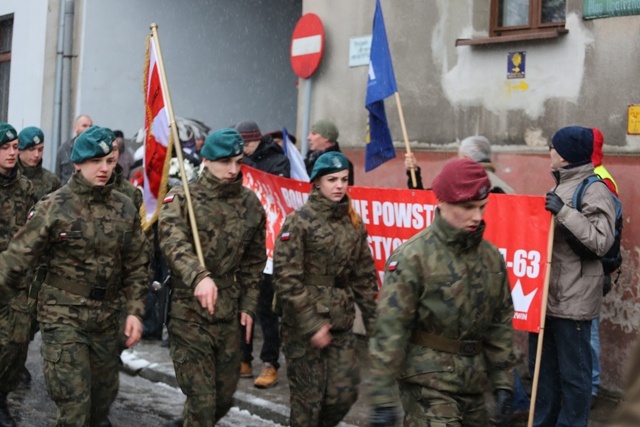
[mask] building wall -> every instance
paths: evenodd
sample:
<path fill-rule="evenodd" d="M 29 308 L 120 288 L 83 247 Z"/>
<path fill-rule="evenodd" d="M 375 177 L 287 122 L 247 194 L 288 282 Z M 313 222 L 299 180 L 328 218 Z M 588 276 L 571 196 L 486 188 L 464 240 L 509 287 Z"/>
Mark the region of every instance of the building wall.
<path fill-rule="evenodd" d="M 146 40 L 151 22 L 157 23 L 175 115 L 200 119 L 215 129 L 227 126 L 246 118 L 255 120 L 265 132 L 286 126 L 293 130 L 296 123 L 297 80 L 289 64 L 289 44 L 294 25 L 301 14 L 302 0 L 239 1 L 209 0 L 178 2 L 167 0 L 144 0 L 133 2 L 124 0 L 33 0 L 28 2 L 17 0 L 3 0 L 0 4 L 0 15 L 15 13 L 14 22 L 9 108 L 9 120 L 17 129 L 31 125 L 40 126 L 48 139 L 53 131 L 55 74 L 60 5 L 70 1 L 74 7 L 71 91 L 64 102 L 69 104 L 69 122 L 80 113 L 90 114 L 96 124 L 122 129 L 129 138 L 144 125 L 142 83 Z M 55 147 L 45 147 L 44 166 L 52 169 L 54 165 Z M 61 135 L 62 142 L 72 135 Z"/>
<path fill-rule="evenodd" d="M 3 0 L 0 4 L 0 16 L 14 13 L 14 21 L 11 66 L 10 73 L 9 106 L 8 121 L 19 131 L 24 127 L 34 125 L 40 125 L 42 108 L 42 95 L 44 83 L 45 65 L 45 38 L 42 30 L 46 28 L 48 15 L 48 0 L 35 0 L 27 2 L 19 0 Z"/>
<path fill-rule="evenodd" d="M 180 2 L 169 0 L 145 0 L 132 2 L 127 0 L 92 0 L 84 2 L 82 28 L 78 30 L 78 111 L 90 114 L 96 123 L 123 130 L 128 137 L 142 127 L 144 110 L 142 84 L 146 37 L 151 23 L 158 23 L 158 34 L 175 115 L 200 119 L 214 128 L 229 126 L 243 119 L 254 119 L 264 132 L 284 127 L 295 128 L 297 80 L 289 64 L 289 44 L 294 25 L 301 15 L 301 0 L 237 1 L 215 0 Z"/>
<path fill-rule="evenodd" d="M 640 86 L 637 81 L 640 59 L 636 52 L 640 42 L 640 15 L 590 20 L 582 20 L 583 0 L 567 0 L 567 33 L 555 39 L 484 46 L 455 46 L 455 39 L 488 36 L 490 2 L 467 0 L 380 0 L 409 140 L 423 169 L 423 181 L 427 187 L 445 162 L 456 155 L 457 142 L 467 136 L 477 134 L 485 135 L 494 143 L 496 172 L 522 194 L 543 196 L 553 184 L 549 171 L 548 140 L 558 128 L 573 124 L 600 128 L 605 136 L 605 164 L 618 182 L 625 215 L 623 238 L 623 272 L 617 287 L 606 297 L 602 311 L 601 341 L 602 349 L 602 387 L 617 394 L 623 387 L 626 361 L 637 335 L 640 297 L 638 270 L 640 229 L 634 225 L 640 218 L 636 208 L 640 195 L 635 183 L 638 177 L 640 137 L 627 135 L 627 106 L 640 102 Z M 356 185 L 389 188 L 406 188 L 407 180 L 403 166 L 404 146 L 396 102 L 390 97 L 385 103 L 398 157 L 369 173 L 364 173 L 364 146 L 367 113 L 364 107 L 368 67 L 348 67 L 349 38 L 371 34 L 375 0 L 325 1 L 304 1 L 302 13 L 316 13 L 323 22 L 326 36 L 326 50 L 318 71 L 312 78 L 311 123 L 320 118 L 334 119 L 340 130 L 340 144 L 354 164 Z M 526 79 L 507 80 L 507 53 L 515 51 L 526 51 Z M 302 92 L 298 101 L 298 130 L 302 121 L 304 104 Z"/>

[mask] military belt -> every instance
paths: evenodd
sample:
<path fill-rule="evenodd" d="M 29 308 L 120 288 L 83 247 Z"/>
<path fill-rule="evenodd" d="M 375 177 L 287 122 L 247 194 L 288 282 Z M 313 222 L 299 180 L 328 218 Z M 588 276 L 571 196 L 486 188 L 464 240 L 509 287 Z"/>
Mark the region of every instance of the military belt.
<path fill-rule="evenodd" d="M 468 340 L 457 340 L 444 337 L 422 331 L 414 331 L 410 339 L 410 343 L 435 350 L 469 357 L 479 355 L 482 351 L 482 344 L 480 341 Z"/>
<path fill-rule="evenodd" d="M 305 285 L 321 287 L 332 287 L 336 286 L 339 287 L 343 287 L 347 282 L 345 279 L 346 276 L 324 275 L 304 275 L 304 283 Z"/>
<path fill-rule="evenodd" d="M 119 295 L 119 289 L 115 286 L 108 286 L 105 288 L 94 286 L 89 286 L 88 283 L 68 278 L 62 277 L 50 272 L 48 272 L 44 282 L 48 285 L 64 290 L 68 292 L 94 300 L 115 300 Z"/>

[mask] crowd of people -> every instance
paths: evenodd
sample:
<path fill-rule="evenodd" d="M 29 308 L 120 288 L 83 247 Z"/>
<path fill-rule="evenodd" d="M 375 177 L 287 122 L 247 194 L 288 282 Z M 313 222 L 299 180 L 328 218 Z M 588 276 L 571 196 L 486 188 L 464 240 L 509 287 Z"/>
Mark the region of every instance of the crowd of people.
<path fill-rule="evenodd" d="M 257 320 L 263 331 L 262 368 L 253 385 L 263 389 L 278 384 L 280 349 L 284 354 L 290 391 L 290 426 L 337 426 L 357 400 L 361 366 L 353 326 L 359 316 L 369 343 L 371 426 L 445 426 L 511 425 L 514 398 L 523 393 L 514 377 L 513 310 L 505 261 L 495 246 L 483 238 L 488 194 L 516 192 L 496 175 L 491 159 L 491 142 L 479 135 L 460 142 L 459 158 L 446 163 L 430 185 L 438 201 L 433 223 L 397 248 L 387 261 L 380 292 L 367 232 L 346 191 L 354 183 L 352 162 L 339 150 L 337 125 L 325 118 L 314 123 L 307 137 L 310 149 L 304 161 L 312 188 L 306 204 L 287 217 L 276 240 L 272 264 L 267 262 L 265 243 L 265 213 L 257 196 L 242 185 L 242 164 L 288 178 L 292 167 L 282 148 L 282 132 L 262 133 L 256 122 L 244 120 L 187 144 L 185 152 L 201 171 L 188 185 L 189 197 L 182 185 L 171 187 L 163 201 L 158 222 L 145 234 L 140 221 L 141 192 L 128 181 L 135 162 L 125 148 L 123 133 L 94 125 L 90 117 L 82 114 L 74 121 L 74 137 L 60 146 L 55 174 L 42 168 L 43 132 L 31 126 L 18 133 L 9 123 L 0 123 L 0 327 L 0 427 L 16 425 L 7 406 L 7 394 L 15 390 L 23 374 L 28 345 L 38 327 L 41 333 L 46 390 L 58 408 L 56 425 L 109 426 L 108 411 L 118 392 L 119 353 L 145 336 L 158 337 L 158 323 L 166 323 L 177 382 L 186 397 L 182 418 L 175 425 L 212 426 L 229 411 L 240 378 L 253 378 L 253 331 Z M 613 244 L 615 212 L 610 192 L 616 183 L 602 166 L 602 134 L 596 129 L 571 126 L 557 130 L 549 145 L 551 169 L 557 185 L 546 195 L 545 207 L 555 218 L 547 317 L 534 419 L 535 426 L 587 426 L 591 403 L 599 384 L 597 324 L 606 278 L 599 259 L 581 256 L 568 241 L 568 234 L 601 257 Z M 610 186 L 589 186 L 579 210 L 571 204 L 578 184 L 594 173 L 594 164 Z M 157 315 L 153 293 L 163 286 L 171 289 L 167 319 Z M 415 156 L 407 155 L 404 166 L 419 178 L 409 188 L 424 188 Z M 530 370 L 535 362 L 538 333 L 529 335 Z M 492 392 L 496 408 L 490 415 L 485 405 L 486 392 Z M 189 199 L 197 229 L 191 227 Z"/>

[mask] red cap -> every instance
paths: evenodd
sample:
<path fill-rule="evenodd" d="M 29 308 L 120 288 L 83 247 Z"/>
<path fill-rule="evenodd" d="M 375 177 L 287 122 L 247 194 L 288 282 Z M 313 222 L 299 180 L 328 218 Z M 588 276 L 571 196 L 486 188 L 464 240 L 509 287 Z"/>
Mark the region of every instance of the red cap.
<path fill-rule="evenodd" d="M 592 162 L 595 167 L 602 165 L 603 157 L 603 150 L 604 138 L 600 130 L 596 128 L 592 128 L 594 140 L 593 138 L 593 152 L 591 158 Z"/>
<path fill-rule="evenodd" d="M 463 158 L 454 160 L 446 164 L 432 183 L 432 189 L 439 201 L 450 203 L 458 203 L 477 200 L 482 200 L 488 197 L 491 185 L 488 175 L 482 166 L 478 163 L 469 159 Z"/>

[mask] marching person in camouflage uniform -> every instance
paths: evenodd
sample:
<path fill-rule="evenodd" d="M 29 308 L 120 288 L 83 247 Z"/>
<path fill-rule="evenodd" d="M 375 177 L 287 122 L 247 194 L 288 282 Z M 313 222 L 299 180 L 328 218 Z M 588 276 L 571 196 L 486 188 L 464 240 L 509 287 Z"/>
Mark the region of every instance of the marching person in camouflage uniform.
<path fill-rule="evenodd" d="M 259 290 L 258 286 L 266 261 L 265 240 L 266 236 L 265 213 L 257 196 L 242 185 L 241 165 L 243 154 L 243 139 L 236 130 L 226 128 L 207 136 L 201 152 L 205 166 L 200 176 L 189 187 L 205 265 L 201 265 L 196 255 L 183 187 L 174 187 L 165 198 L 159 219 L 160 247 L 170 266 L 172 291 L 169 328 L 170 346 L 178 383 L 187 398 L 183 409 L 184 426 L 212 426 L 229 411 L 239 379 L 240 359 L 240 332 L 237 321 L 239 309 L 241 322 L 250 333 L 257 306 Z"/>
<path fill-rule="evenodd" d="M 398 386 L 404 413 L 404 426 L 418 427 L 435 426 L 487 426 L 489 422 L 483 395 L 488 378 L 496 400 L 495 424 L 509 426 L 513 384 L 512 325 L 513 307 L 504 259 L 498 250 L 482 237 L 485 229 L 483 218 L 491 183 L 481 164 L 468 159 L 460 159 L 446 164 L 431 186 L 438 200 L 434 221 L 430 226 L 397 248 L 387 261 L 382 289 L 379 298 L 375 331 L 369 346 L 372 364 L 370 402 L 373 406 L 370 427 L 395 426 L 398 416 L 396 408 Z"/>
<path fill-rule="evenodd" d="M 19 159 L 18 166 L 22 174 L 30 180 L 34 186 L 36 200 L 40 200 L 43 196 L 52 192 L 60 188 L 61 184 L 60 179 L 53 173 L 42 167 L 42 159 L 44 147 L 44 133 L 37 127 L 31 126 L 25 128 L 18 134 L 19 142 Z"/>
<path fill-rule="evenodd" d="M 10 290 L 0 287 L 0 427 L 16 426 L 8 410 L 6 399 L 8 393 L 17 388 L 27 354 L 31 321 L 27 308 L 27 283 L 23 280 L 18 280 L 14 289 Z M 21 173 L 17 167 L 19 146 L 18 135 L 15 129 L 7 123 L 0 122 L 0 251 L 4 251 L 19 228 L 26 222 L 29 210 L 34 202 L 34 193 L 32 185 Z M 0 267 L 6 265 L 0 261 Z"/>
<path fill-rule="evenodd" d="M 341 152 L 329 152 L 320 156 L 314 164 L 310 179 L 314 185 L 306 204 L 287 217 L 275 246 L 274 259 L 274 279 L 277 302 L 282 311 L 282 341 L 287 363 L 291 406 L 290 425 L 303 427 L 336 426 L 347 413 L 356 400 L 360 375 L 352 326 L 355 318 L 355 303 L 361 309 L 366 329 L 370 332 L 373 323 L 377 285 L 374 262 L 367 240 L 367 233 L 360 217 L 352 208 L 350 199 L 346 194 L 349 176 L 349 162 Z"/>
<path fill-rule="evenodd" d="M 131 201 L 108 184 L 116 163 L 112 147 L 112 133 L 93 125 L 80 135 L 74 145 L 71 158 L 76 170 L 67 184 L 59 190 L 44 197 L 29 214 L 29 219 L 14 237 L 6 251 L 0 255 L 0 290 L 5 293 L 14 293 L 22 272 L 34 265 L 46 254 L 47 273 L 38 296 L 38 316 L 42 337 L 42 354 L 47 392 L 58 407 L 56 426 L 98 426 L 105 417 L 118 392 L 118 338 L 123 332 L 127 337 L 127 347 L 139 342 L 142 330 L 143 299 L 148 277 L 148 251 L 137 211 Z M 122 298 L 126 299 L 127 318 L 124 332 L 119 326 Z"/>
<path fill-rule="evenodd" d="M 34 187 L 35 197 L 35 201 L 40 200 L 43 196 L 52 192 L 60 188 L 61 184 L 60 179 L 53 173 L 42 167 L 42 160 L 44 148 L 44 135 L 41 129 L 34 126 L 24 128 L 18 135 L 19 143 L 19 153 L 18 166 L 22 174 L 30 180 Z M 31 287 L 29 291 L 29 308 L 33 316 L 32 320 L 31 341 L 38 330 L 38 326 L 35 317 L 35 307 L 36 301 L 33 295 L 37 295 L 38 288 L 38 284 L 33 282 L 35 275 L 35 268 L 26 274 L 25 280 L 29 283 Z M 21 382 L 28 385 L 31 381 L 31 375 L 24 365 L 21 376 Z"/>

